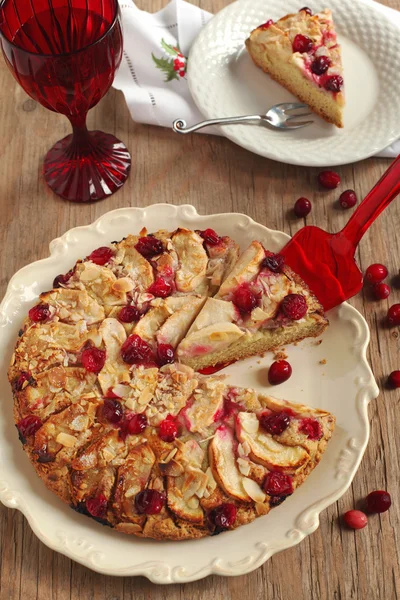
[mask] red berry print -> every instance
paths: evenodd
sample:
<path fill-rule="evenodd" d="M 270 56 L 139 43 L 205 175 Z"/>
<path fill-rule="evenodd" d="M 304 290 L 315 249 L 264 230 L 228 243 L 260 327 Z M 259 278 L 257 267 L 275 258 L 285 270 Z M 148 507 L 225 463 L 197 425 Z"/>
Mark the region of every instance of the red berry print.
<path fill-rule="evenodd" d="M 157 348 L 157 354 L 159 367 L 164 365 L 173 363 L 175 358 L 174 353 L 174 347 L 169 344 L 159 344 Z"/>
<path fill-rule="evenodd" d="M 135 505 L 136 509 L 139 514 L 145 514 L 149 515 L 156 514 L 160 513 L 164 505 L 165 501 L 165 494 L 153 489 L 147 489 L 136 495 L 135 500 Z"/>
<path fill-rule="evenodd" d="M 132 323 L 139 320 L 141 315 L 138 309 L 131 305 L 129 305 L 122 308 L 119 313 L 118 316 L 119 321 L 120 321 L 124 323 Z"/>
<path fill-rule="evenodd" d="M 341 207 L 345 209 L 354 207 L 357 203 L 357 197 L 354 191 L 355 190 L 348 189 L 341 194 L 339 198 L 339 202 Z"/>
<path fill-rule="evenodd" d="M 311 211 L 312 207 L 311 203 L 308 199 L 304 197 L 300 197 L 296 202 L 294 206 L 294 211 L 295 215 L 299 218 L 303 218 L 307 216 Z"/>
<path fill-rule="evenodd" d="M 357 530 L 364 528 L 367 524 L 368 520 L 366 515 L 362 511 L 356 510 L 349 510 L 344 515 L 344 520 L 346 524 L 349 528 Z"/>
<path fill-rule="evenodd" d="M 286 381 L 291 377 L 292 373 L 292 368 L 290 364 L 285 360 L 279 360 L 272 363 L 269 370 L 268 375 L 268 380 L 271 385 L 278 385 Z"/>
<path fill-rule="evenodd" d="M 143 362 L 150 362 L 152 359 L 152 350 L 148 343 L 137 335 L 133 334 L 126 339 L 121 348 L 121 354 L 122 358 L 126 363 L 131 364 L 137 364 Z"/>
<path fill-rule="evenodd" d="M 86 508 L 90 515 L 96 518 L 103 519 L 106 517 L 107 507 L 108 502 L 106 498 L 102 493 L 97 496 L 92 498 L 87 499 L 85 505 L 86 503 Z"/>
<path fill-rule="evenodd" d="M 388 271 L 385 265 L 377 263 L 370 265 L 367 269 L 365 274 L 365 278 L 369 283 L 374 284 L 382 282 L 388 275 Z"/>
<path fill-rule="evenodd" d="M 372 289 L 374 295 L 377 300 L 383 300 L 389 297 L 389 296 L 391 292 L 390 286 L 382 282 L 374 285 Z"/>
<path fill-rule="evenodd" d="M 154 283 L 147 289 L 148 293 L 153 295 L 156 297 L 165 298 L 169 296 L 173 291 L 173 285 L 166 280 L 162 277 L 158 277 Z"/>
<path fill-rule="evenodd" d="M 164 251 L 163 243 L 155 237 L 149 236 L 140 238 L 135 246 L 136 250 L 144 257 L 148 259 L 160 254 Z"/>
<path fill-rule="evenodd" d="M 213 522 L 217 529 L 225 530 L 233 526 L 235 522 L 237 514 L 237 509 L 235 505 L 231 503 L 224 503 L 213 510 L 210 515 L 211 521 Z"/>
<path fill-rule="evenodd" d="M 325 170 L 320 172 L 318 176 L 318 180 L 321 186 L 327 189 L 335 189 L 340 185 L 341 181 L 339 174 L 337 172 L 329 170 Z"/>
<path fill-rule="evenodd" d="M 170 414 L 160 423 L 159 430 L 159 437 L 165 442 L 173 442 L 178 435 L 178 428 L 174 418 Z"/>
<path fill-rule="evenodd" d="M 390 388 L 395 389 L 400 388 L 400 370 L 396 370 L 392 372 L 391 372 L 388 378 L 388 384 Z"/>
<path fill-rule="evenodd" d="M 121 402 L 115 399 L 105 398 L 103 406 L 103 415 L 106 420 L 111 423 L 115 424 L 119 423 L 122 419 L 124 411 Z"/>
<path fill-rule="evenodd" d="M 41 322 L 45 321 L 49 319 L 51 315 L 50 310 L 50 308 L 48 304 L 38 304 L 30 309 L 29 312 L 29 318 L 34 322 Z"/>
<path fill-rule="evenodd" d="M 400 304 L 393 304 L 389 309 L 387 315 L 387 319 L 389 326 L 396 326 L 400 325 Z"/>
<path fill-rule="evenodd" d="M 288 294 L 282 301 L 280 307 L 283 314 L 288 318 L 292 320 L 299 320 L 305 317 L 308 309 L 306 300 L 304 296 L 300 294 Z"/>
<path fill-rule="evenodd" d="M 239 310 L 245 313 L 249 313 L 256 307 L 258 303 L 258 299 L 257 297 L 250 288 L 248 283 L 242 283 L 235 291 L 233 297 L 233 301 Z"/>
<path fill-rule="evenodd" d="M 385 512 L 390 508 L 391 504 L 391 498 L 389 493 L 383 490 L 372 491 L 367 497 L 366 500 L 367 511 L 370 513 L 381 513 Z"/>
<path fill-rule="evenodd" d="M 292 480 L 290 476 L 280 472 L 276 471 L 272 471 L 267 474 L 263 486 L 265 493 L 271 496 L 285 496 L 289 495 L 293 493 L 293 485 Z"/>
<path fill-rule="evenodd" d="M 312 40 L 308 37 L 301 34 L 297 34 L 294 39 L 293 42 L 292 46 L 293 52 L 297 52 L 302 53 L 310 52 L 314 46 L 314 44 Z"/>
<path fill-rule="evenodd" d="M 212 229 L 209 228 L 203 231 L 198 231 L 198 233 L 204 240 L 208 245 L 213 246 L 217 245 L 221 240 L 221 239 L 216 232 Z"/>
<path fill-rule="evenodd" d="M 106 358 L 106 351 L 102 350 L 95 347 L 91 347 L 84 350 L 81 355 L 81 362 L 84 367 L 88 372 L 99 373 L 104 366 Z"/>
<path fill-rule="evenodd" d="M 301 422 L 299 428 L 299 432 L 305 435 L 311 440 L 318 440 L 322 438 L 323 432 L 320 422 L 314 419 L 310 418 L 304 418 Z"/>
<path fill-rule="evenodd" d="M 32 436 L 39 430 L 42 425 L 42 421 L 38 416 L 30 415 L 20 420 L 17 424 L 17 428 L 21 437 L 25 439 Z"/>
<path fill-rule="evenodd" d="M 289 427 L 290 423 L 290 416 L 284 412 L 279 413 L 262 414 L 260 418 L 260 424 L 262 428 L 268 433 L 272 435 L 280 435 Z"/>
<path fill-rule="evenodd" d="M 185 68 L 185 63 L 178 58 L 177 58 L 175 59 L 174 60 L 174 69 L 175 71 L 179 71 Z"/>
<path fill-rule="evenodd" d="M 99 266 L 103 266 L 108 263 L 113 255 L 113 250 L 108 247 L 100 247 L 92 252 L 89 256 L 88 259 Z"/>

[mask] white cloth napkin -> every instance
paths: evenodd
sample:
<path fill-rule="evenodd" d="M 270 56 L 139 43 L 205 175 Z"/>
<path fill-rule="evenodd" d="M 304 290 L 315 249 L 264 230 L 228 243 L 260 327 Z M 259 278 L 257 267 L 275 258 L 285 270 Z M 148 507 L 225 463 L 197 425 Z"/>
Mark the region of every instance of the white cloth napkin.
<path fill-rule="evenodd" d="M 119 0 L 122 14 L 124 33 L 124 56 L 119 70 L 112 85 L 123 92 L 133 119 L 138 122 L 157 125 L 170 128 L 174 120 L 179 117 L 191 124 L 203 120 L 203 116 L 195 105 L 190 93 L 185 75 L 186 69 L 186 58 L 193 42 L 200 30 L 213 15 L 183 0 L 173 0 L 163 9 L 153 14 L 138 9 L 132 0 Z M 396 157 L 400 152 L 400 139 L 377 155 L 381 157 Z M 400 25 L 400 12 L 376 3 L 377 7 Z M 213 133 L 220 133 L 220 131 L 208 129 Z"/>

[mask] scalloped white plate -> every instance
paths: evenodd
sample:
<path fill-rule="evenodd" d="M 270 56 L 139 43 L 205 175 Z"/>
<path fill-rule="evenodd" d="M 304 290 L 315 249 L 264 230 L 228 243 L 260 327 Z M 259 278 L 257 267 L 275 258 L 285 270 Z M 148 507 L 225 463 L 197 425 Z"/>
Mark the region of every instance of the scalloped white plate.
<path fill-rule="evenodd" d="M 398 99 L 400 95 L 400 55 L 398 51 L 399 28 L 371 2 L 360 0 L 313 0 L 310 6 L 316 12 L 328 6 L 332 11 L 343 52 L 344 75 L 346 90 L 345 127 L 341 130 L 314 115 L 314 125 L 294 131 L 276 131 L 257 125 L 222 126 L 224 135 L 241 146 L 262 156 L 286 163 L 309 166 L 333 166 L 357 161 L 374 155 L 400 137 L 400 121 L 398 117 Z M 246 50 L 244 42 L 252 30 L 270 18 L 276 20 L 285 14 L 298 11 L 302 4 L 299 0 L 241 0 L 229 5 L 214 17 L 200 33 L 191 50 L 188 65 L 188 83 L 195 102 L 207 119 L 240 115 L 265 113 L 270 107 L 278 103 L 295 100 L 295 97 L 255 66 Z"/>
<path fill-rule="evenodd" d="M 295 545 L 318 527 L 320 512 L 340 497 L 350 485 L 363 454 L 369 435 L 367 408 L 369 401 L 378 395 L 378 389 L 366 359 L 369 336 L 368 326 L 362 316 L 347 303 L 329 314 L 331 325 L 324 334 L 320 346 L 312 339 L 287 349 L 293 372 L 291 379 L 281 386 L 272 389 L 268 384 L 267 373 L 272 356 L 249 359 L 225 369 L 232 382 L 329 410 L 337 416 L 337 428 L 320 465 L 297 492 L 269 514 L 235 531 L 201 540 L 175 543 L 139 539 L 112 531 L 71 510 L 49 491 L 37 477 L 18 440 L 12 416 L 12 396 L 7 379 L 7 369 L 21 322 L 41 291 L 49 289 L 55 276 L 68 270 L 78 259 L 97 247 L 139 231 L 144 225 L 150 231 L 181 226 L 195 229 L 212 227 L 222 234 L 232 236 L 244 248 L 255 238 L 272 250 L 278 251 L 289 238 L 286 234 L 268 229 L 242 214 L 198 215 L 194 207 L 187 205 L 179 207 L 161 204 L 144 208 L 124 208 L 107 213 L 90 226 L 74 228 L 50 244 L 50 257 L 24 267 L 10 281 L 6 295 L 0 307 L 0 388 L 2 392 L 0 414 L 0 499 L 5 505 L 22 511 L 36 534 L 47 546 L 98 572 L 114 575 L 143 575 L 158 583 L 183 583 L 199 579 L 213 573 L 224 575 L 241 575 L 257 568 L 276 552 Z M 318 362 L 324 359 L 328 362 L 324 366 Z"/>

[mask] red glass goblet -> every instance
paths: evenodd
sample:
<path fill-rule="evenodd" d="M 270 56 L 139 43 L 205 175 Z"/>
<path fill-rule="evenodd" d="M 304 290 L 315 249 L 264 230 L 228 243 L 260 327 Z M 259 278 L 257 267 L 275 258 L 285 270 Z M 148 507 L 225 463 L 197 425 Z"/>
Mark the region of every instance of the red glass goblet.
<path fill-rule="evenodd" d="M 88 131 L 86 125 L 87 112 L 100 101 L 110 87 L 122 57 L 123 39 L 118 0 L 0 0 L 0 41 L 6 62 L 16 79 L 27 93 L 46 108 L 67 116 L 72 125 L 73 133 L 55 144 L 45 157 L 44 166 L 44 176 L 51 189 L 60 196 L 71 201 L 82 202 L 100 200 L 112 194 L 122 186 L 128 177 L 131 165 L 130 155 L 124 144 L 112 135 L 97 131 Z"/>

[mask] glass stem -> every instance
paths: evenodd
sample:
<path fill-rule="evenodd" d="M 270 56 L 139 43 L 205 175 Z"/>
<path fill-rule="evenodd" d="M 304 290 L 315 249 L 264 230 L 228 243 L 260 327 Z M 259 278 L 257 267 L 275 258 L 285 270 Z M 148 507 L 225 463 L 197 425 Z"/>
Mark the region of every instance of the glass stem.
<path fill-rule="evenodd" d="M 86 124 L 86 114 L 75 117 L 69 117 L 70 122 L 73 130 L 71 143 L 69 149 L 69 157 L 71 158 L 84 156 L 93 153 L 93 146 L 89 131 L 88 130 Z"/>

